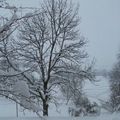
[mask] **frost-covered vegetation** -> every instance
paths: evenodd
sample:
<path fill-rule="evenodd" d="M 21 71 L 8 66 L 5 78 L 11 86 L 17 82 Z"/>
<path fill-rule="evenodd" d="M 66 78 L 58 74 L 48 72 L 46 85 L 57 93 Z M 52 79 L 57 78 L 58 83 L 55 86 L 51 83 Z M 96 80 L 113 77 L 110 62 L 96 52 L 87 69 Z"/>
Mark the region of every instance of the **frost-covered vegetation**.
<path fill-rule="evenodd" d="M 74 5 L 68 0 L 46 0 L 42 2 L 40 8 L 23 7 L 19 7 L 13 6 L 6 0 L 0 0 L 0 9 L 9 13 L 7 17 L 1 15 L 0 22 L 0 95 L 15 102 L 25 109 L 29 110 L 36 113 L 42 120 L 41 116 L 48 116 L 49 110 L 51 104 L 59 105 L 61 101 L 60 98 L 63 98 L 68 107 L 68 113 L 72 117 L 68 119 L 80 119 L 73 117 L 88 116 L 92 116 L 90 115 L 99 116 L 101 113 L 101 108 L 103 108 L 111 113 L 112 112 L 120 111 L 120 98 L 119 94 L 120 90 L 119 79 L 119 61 L 114 68 L 110 74 L 110 85 L 111 95 L 110 99 L 104 100 L 98 99 L 102 103 L 100 104 L 95 101 L 91 101 L 88 95 L 83 91 L 84 84 L 87 80 L 93 83 L 96 82 L 95 77 L 95 72 L 93 68 L 94 62 L 87 62 L 88 55 L 85 49 L 87 42 L 81 34 L 80 29 L 80 17 L 78 11 L 80 6 Z M 108 76 L 108 72 L 103 71 L 104 76 Z M 91 117 L 80 118 L 83 119 L 91 119 Z M 29 12 L 25 12 L 26 8 Z M 66 120 L 69 118 L 62 118 Z M 22 14 L 19 12 L 22 11 Z M 100 116 L 98 119 L 102 117 Z"/>
<path fill-rule="evenodd" d="M 92 65 L 88 65 L 84 62 L 88 56 L 84 48 L 86 44 L 86 41 L 84 37 L 80 35 L 79 25 L 80 23 L 80 18 L 78 14 L 79 6 L 73 6 L 70 1 L 64 0 L 48 0 L 41 3 L 41 7 L 35 11 L 31 13 L 25 13 L 22 17 L 18 13 L 19 9 L 23 9 L 22 8 L 11 6 L 4 0 L 0 2 L 1 4 L 0 8 L 6 10 L 11 10 L 12 14 L 10 18 L 3 18 L 4 23 L 1 20 L 0 35 L 0 67 L 1 71 L 0 86 L 1 95 L 14 101 L 22 106 L 26 109 L 31 110 L 40 116 L 42 110 L 44 116 L 48 115 L 48 109 L 50 103 L 60 103 L 57 99 L 56 93 L 61 90 L 61 93 L 65 93 L 64 96 L 66 100 L 75 102 L 74 101 L 76 95 L 82 98 L 82 91 L 81 93 L 82 82 L 87 79 L 88 80 L 93 81 L 95 77 L 94 73 L 92 69 Z M 76 94 L 71 95 L 73 91 Z"/>

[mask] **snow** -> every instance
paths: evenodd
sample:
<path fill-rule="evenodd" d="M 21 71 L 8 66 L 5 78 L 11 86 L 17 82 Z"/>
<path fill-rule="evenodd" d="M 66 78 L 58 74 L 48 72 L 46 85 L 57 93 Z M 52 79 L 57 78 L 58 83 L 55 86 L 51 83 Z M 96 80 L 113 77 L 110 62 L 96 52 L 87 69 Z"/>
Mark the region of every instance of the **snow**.
<path fill-rule="evenodd" d="M 18 80 L 13 87 L 13 90 L 17 96 L 18 93 L 19 96 L 20 104 L 24 106 L 26 108 L 33 111 L 33 112 L 37 112 L 41 110 L 40 109 L 30 98 L 31 96 L 30 95 L 29 88 L 26 82 L 24 81 L 22 81 Z"/>
<path fill-rule="evenodd" d="M 10 26 L 14 23 L 17 18 L 17 15 L 14 13 L 10 20 L 4 25 L 1 27 L 0 28 L 0 33 L 3 33 L 4 31 L 8 31 Z"/>
<path fill-rule="evenodd" d="M 120 120 L 120 113 L 117 113 L 111 114 L 107 112 L 105 113 L 103 110 L 100 116 L 87 116 L 83 117 L 83 116 L 76 118 L 70 117 L 68 113 L 68 106 L 64 103 L 65 104 L 60 104 L 60 106 L 56 109 L 55 105 L 53 105 L 51 104 L 49 109 L 50 109 L 49 113 L 49 117 L 45 119 L 48 120 Z M 16 105 L 15 103 L 5 99 L 1 98 L 0 101 L 0 120 L 41 120 L 32 112 L 28 111 L 24 111 L 25 114 L 23 114 L 22 110 L 19 106 L 19 118 L 16 118 Z M 109 98 L 109 88 L 108 81 L 107 79 L 102 77 L 98 77 L 99 81 L 93 84 L 87 81 L 86 82 L 86 86 L 85 84 L 84 90 L 85 92 L 92 101 L 96 101 L 99 102 L 99 99 L 106 100 Z M 17 86 L 21 85 L 22 89 L 23 89 L 24 93 L 22 91 L 22 94 L 26 93 L 26 96 L 29 96 L 29 92 L 25 90 L 28 86 L 27 87 L 26 83 L 23 83 L 19 81 L 20 82 L 16 83 L 16 87 L 20 88 Z M 19 89 L 15 88 L 15 89 L 19 91 Z"/>
<path fill-rule="evenodd" d="M 26 12 L 25 17 L 28 17 L 26 18 L 33 16 L 33 13 L 27 13 Z"/>
<path fill-rule="evenodd" d="M 91 101 L 94 101 L 99 102 L 99 100 L 103 100 L 104 101 L 105 100 L 106 102 L 109 98 L 110 94 L 109 84 L 109 80 L 108 79 L 101 76 L 99 76 L 98 78 L 97 76 L 97 81 L 93 83 L 89 82 L 91 81 L 86 81 L 84 88 L 84 91 L 85 93 Z"/>
<path fill-rule="evenodd" d="M 10 6 L 8 5 L 4 7 L 6 8 L 4 9 L 14 10 L 18 9 L 14 6 Z"/>
<path fill-rule="evenodd" d="M 28 98 L 30 97 L 30 94 L 28 86 L 25 81 L 17 81 L 14 86 L 13 88 L 13 92 L 14 91 L 18 94 L 19 94 Z"/>
<path fill-rule="evenodd" d="M 0 76 L 13 76 L 19 73 L 17 73 L 13 72 L 15 73 L 7 72 L 6 72 L 2 70 L 0 70 Z"/>
<path fill-rule="evenodd" d="M 82 117 L 75 117 L 77 118 L 69 117 L 49 117 L 44 119 L 47 120 L 120 120 L 120 114 L 111 114 L 113 115 L 109 114 L 105 114 L 97 117 L 93 116 L 91 117 L 92 116 Z M 22 117 L 18 118 L 12 117 L 7 117 L 5 118 L 0 118 L 0 120 L 40 120 L 40 118 L 36 117 Z"/>

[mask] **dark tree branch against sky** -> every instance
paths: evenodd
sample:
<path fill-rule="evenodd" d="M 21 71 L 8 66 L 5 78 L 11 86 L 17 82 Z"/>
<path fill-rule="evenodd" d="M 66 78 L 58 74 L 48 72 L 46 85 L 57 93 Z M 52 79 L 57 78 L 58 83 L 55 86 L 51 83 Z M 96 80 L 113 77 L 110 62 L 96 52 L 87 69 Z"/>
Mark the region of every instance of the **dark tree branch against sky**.
<path fill-rule="evenodd" d="M 39 10 L 38 8 L 32 13 L 31 9 L 38 6 L 32 6 L 34 7 L 28 6 L 29 7 L 21 6 L 23 7 L 9 5 L 9 3 L 3 3 L 6 5 L 2 5 L 1 9 L 12 11 L 8 15 L 6 19 L 4 15 L 3 24 L 1 20 L 2 31 L 1 36 L 0 53 L 1 51 L 0 69 L 6 72 L 12 72 L 16 71 L 20 73 L 13 76 L 12 81 L 8 76 L 4 76 L 0 78 L 1 79 L 0 83 L 5 89 L 1 88 L 0 91 L 3 93 L 2 96 L 6 96 L 6 93 L 8 96 L 12 95 L 14 101 L 18 100 L 23 107 L 32 111 L 40 115 L 40 111 L 43 110 L 43 116 L 48 116 L 49 104 L 56 101 L 56 95 L 53 93 L 57 93 L 62 87 L 71 86 L 73 89 L 73 85 L 71 81 L 75 81 L 73 82 L 81 85 L 84 80 L 88 80 L 92 81 L 95 80 L 95 76 L 93 68 L 93 64 L 88 64 L 86 63 L 88 56 L 87 52 L 85 51 L 85 47 L 87 42 L 85 38 L 81 34 L 80 29 L 79 5 L 74 5 L 68 0 L 46 0 L 41 3 Z M 14 20 L 18 27 L 16 33 L 12 34 L 8 38 L 2 39 L 4 35 L 12 29 L 11 25 L 14 25 Z M 21 20 L 18 24 L 17 23 L 19 19 L 17 21 L 18 16 L 20 16 L 19 12 L 22 8 L 21 15 Z M 81 90 L 77 85 L 74 90 Z M 10 15 L 14 16 L 9 20 Z M 24 10 L 31 10 L 28 12 L 22 10 Z M 4 21 L 11 21 L 4 23 Z M 18 89 L 18 88 L 20 88 L 20 93 Z M 6 81 L 6 83 L 3 82 Z"/>
<path fill-rule="evenodd" d="M 89 41 L 87 49 L 88 49 L 88 53 L 90 54 L 91 58 L 91 60 L 94 56 L 96 60 L 96 68 L 105 69 L 110 69 L 115 61 L 116 59 L 116 54 L 120 45 L 120 41 L 119 43 L 120 38 L 119 33 L 120 35 L 120 17 L 119 13 L 120 9 L 120 0 L 79 0 L 75 0 L 75 2 L 79 2 L 80 6 L 79 13 L 81 17 L 81 28 L 80 26 L 81 32 L 88 40 Z M 10 3 L 14 5 L 25 7 L 34 7 L 38 8 L 39 7 L 42 0 L 9 0 Z M 2 12 L 1 14 L 7 15 L 6 13 Z"/>

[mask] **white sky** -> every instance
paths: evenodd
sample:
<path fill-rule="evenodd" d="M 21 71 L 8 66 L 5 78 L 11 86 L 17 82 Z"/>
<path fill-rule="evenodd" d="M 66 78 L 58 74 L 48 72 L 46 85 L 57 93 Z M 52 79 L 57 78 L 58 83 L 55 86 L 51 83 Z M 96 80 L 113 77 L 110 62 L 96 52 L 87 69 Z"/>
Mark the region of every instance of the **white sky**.
<path fill-rule="evenodd" d="M 82 19 L 81 27 L 81 31 L 85 37 L 86 37 L 89 42 L 88 45 L 87 50 L 89 54 L 91 59 L 94 57 L 95 57 L 96 61 L 96 68 L 103 69 L 111 69 L 112 66 L 116 59 L 116 56 L 120 47 L 120 24 L 120 0 L 75 0 L 76 3 L 78 1 L 80 4 L 80 10 L 79 12 Z M 22 6 L 32 6 L 39 7 L 40 3 L 43 0 L 9 0 L 7 1 L 11 1 L 12 4 L 16 4 Z"/>
<path fill-rule="evenodd" d="M 88 51 L 93 58 L 94 56 L 97 60 L 97 64 L 96 62 L 97 68 L 104 69 L 110 69 L 115 61 L 116 60 L 116 56 L 120 47 L 120 0 L 79 0 L 80 4 L 80 14 L 82 18 L 81 29 L 81 30 L 85 36 L 89 41 L 88 47 Z"/>

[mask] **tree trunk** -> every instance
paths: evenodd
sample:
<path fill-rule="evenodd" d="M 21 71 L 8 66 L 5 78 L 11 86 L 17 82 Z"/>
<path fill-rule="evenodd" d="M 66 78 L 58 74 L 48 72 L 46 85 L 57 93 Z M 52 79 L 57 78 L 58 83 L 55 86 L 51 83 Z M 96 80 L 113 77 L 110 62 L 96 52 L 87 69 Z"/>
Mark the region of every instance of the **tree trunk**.
<path fill-rule="evenodd" d="M 48 116 L 48 104 L 46 100 L 44 100 L 43 103 L 43 116 Z"/>
<path fill-rule="evenodd" d="M 43 101 L 43 116 L 48 116 L 48 101 L 47 88 L 47 82 L 44 82 L 44 91 L 45 99 Z"/>

